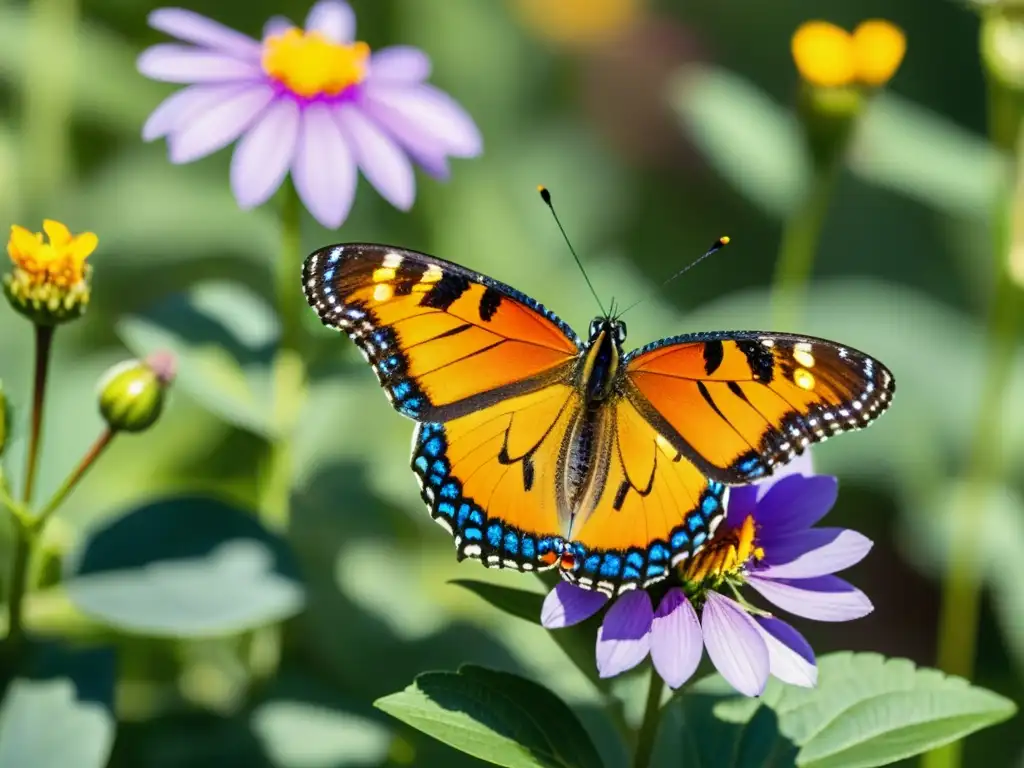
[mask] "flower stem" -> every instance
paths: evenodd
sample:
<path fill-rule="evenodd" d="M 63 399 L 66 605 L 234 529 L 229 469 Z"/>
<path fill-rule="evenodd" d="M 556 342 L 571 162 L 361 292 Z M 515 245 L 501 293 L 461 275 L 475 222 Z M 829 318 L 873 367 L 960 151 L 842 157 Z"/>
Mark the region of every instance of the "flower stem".
<path fill-rule="evenodd" d="M 842 163 L 837 159 L 817 169 L 807 194 L 797 210 L 793 212 L 784 225 L 773 282 L 772 310 L 775 326 L 780 330 L 789 330 L 799 317 L 807 284 L 810 279 L 821 232 L 829 207 Z"/>
<path fill-rule="evenodd" d="M 109 428 L 103 431 L 77 465 L 50 499 L 34 522 L 34 526 L 37 531 L 41 529 L 50 516 L 57 510 L 69 494 L 108 447 L 117 433 Z"/>
<path fill-rule="evenodd" d="M 279 345 L 273 364 L 273 418 L 274 434 L 270 441 L 261 490 L 261 516 L 266 524 L 280 530 L 288 526 L 292 475 L 292 433 L 304 398 L 305 370 L 301 352 L 301 314 L 303 310 L 300 287 L 301 261 L 301 205 L 294 187 L 286 182 L 282 189 L 281 227 L 282 231 L 281 253 L 276 263 L 275 284 L 278 314 L 281 330 Z"/>
<path fill-rule="evenodd" d="M 38 458 L 41 444 L 45 395 L 55 326 L 35 325 L 36 344 L 35 349 L 35 361 L 30 433 L 28 451 L 26 458 L 26 470 L 23 493 L 23 500 L 26 505 L 31 503 L 37 474 Z"/>
<path fill-rule="evenodd" d="M 656 737 L 660 721 L 661 705 L 661 698 L 664 686 L 664 681 L 652 664 L 649 689 L 642 721 L 637 734 L 635 751 L 631 768 L 648 768 L 652 757 Z"/>

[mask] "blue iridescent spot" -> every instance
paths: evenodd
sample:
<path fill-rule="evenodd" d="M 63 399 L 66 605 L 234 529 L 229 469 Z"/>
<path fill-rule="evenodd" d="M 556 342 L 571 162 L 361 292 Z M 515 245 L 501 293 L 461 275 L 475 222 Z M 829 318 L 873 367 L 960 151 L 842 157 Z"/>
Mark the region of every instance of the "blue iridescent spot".
<path fill-rule="evenodd" d="M 656 578 L 665 574 L 666 570 L 665 565 L 653 564 L 649 564 L 646 570 L 646 578 Z"/>
<path fill-rule="evenodd" d="M 447 462 L 443 459 L 436 459 L 432 467 L 432 471 L 436 473 L 444 475 L 448 474 L 448 469 Z"/>
<path fill-rule="evenodd" d="M 386 333 L 381 330 L 377 330 L 372 334 L 372 338 L 375 343 L 382 346 L 386 346 L 388 342 L 388 337 Z"/>
<path fill-rule="evenodd" d="M 424 449 L 427 454 L 433 457 L 436 457 L 440 455 L 443 449 L 443 445 L 442 440 L 438 437 L 433 437 L 424 444 Z"/>
<path fill-rule="evenodd" d="M 702 501 L 702 511 L 706 516 L 710 516 L 716 511 L 719 506 L 719 502 L 716 497 L 708 495 Z"/>
<path fill-rule="evenodd" d="M 540 540 L 537 544 L 537 549 L 538 553 L 542 555 L 552 550 L 553 547 L 551 538 L 545 538 Z"/>
<path fill-rule="evenodd" d="M 434 486 L 440 486 L 444 480 L 444 477 L 442 476 L 431 474 L 428 479 L 429 483 Z"/>
<path fill-rule="evenodd" d="M 671 553 L 669 549 L 660 543 L 654 543 L 650 548 L 648 558 L 651 561 L 669 561 Z"/>
<path fill-rule="evenodd" d="M 323 274 L 323 278 L 325 282 L 332 280 L 335 272 L 334 267 L 326 269 Z"/>
<path fill-rule="evenodd" d="M 425 456 L 418 456 L 415 460 L 414 464 L 417 469 L 421 472 L 426 473 L 428 466 L 428 462 Z"/>
<path fill-rule="evenodd" d="M 457 526 L 461 529 L 465 524 L 467 518 L 469 517 L 471 509 L 469 505 L 464 502 L 459 508 L 456 519 Z"/>
<path fill-rule="evenodd" d="M 686 547 L 689 542 L 689 536 L 683 531 L 676 531 L 671 538 L 671 545 L 674 550 L 681 550 Z"/>
<path fill-rule="evenodd" d="M 709 491 L 716 496 L 721 495 L 724 489 L 724 485 L 722 483 L 715 481 L 708 481 L 708 487 Z"/>
<path fill-rule="evenodd" d="M 482 525 L 484 520 L 481 511 L 477 509 L 473 509 L 469 515 L 469 521 L 477 525 Z"/>
<path fill-rule="evenodd" d="M 455 512 L 455 506 L 447 502 L 439 502 L 437 506 L 438 512 L 448 517 L 452 517 Z"/>
<path fill-rule="evenodd" d="M 403 381 L 393 386 L 392 391 L 394 397 L 401 399 L 405 398 L 409 393 L 411 389 L 411 384 L 407 381 Z"/>
<path fill-rule="evenodd" d="M 640 571 L 632 566 L 627 566 L 623 569 L 623 573 L 622 575 L 624 579 L 640 579 Z"/>
<path fill-rule="evenodd" d="M 396 356 L 392 356 L 380 362 L 378 367 L 382 372 L 387 373 L 395 371 L 399 367 L 400 359 Z"/>
<path fill-rule="evenodd" d="M 482 531 L 478 528 L 466 528 L 463 534 L 467 540 L 475 540 L 477 541 L 482 540 Z"/>
<path fill-rule="evenodd" d="M 748 477 L 752 478 L 756 478 L 764 475 L 766 470 L 763 466 L 760 466 L 755 469 L 748 472 Z"/>
<path fill-rule="evenodd" d="M 745 472 L 750 472 L 757 465 L 759 461 L 759 457 L 753 457 L 745 460 L 739 463 L 738 467 L 740 471 Z"/>
<path fill-rule="evenodd" d="M 412 416 L 418 415 L 422 404 L 421 398 L 417 397 L 410 398 L 401 402 L 399 409 L 402 413 Z"/>
<path fill-rule="evenodd" d="M 440 495 L 445 498 L 452 499 L 458 498 L 459 494 L 459 489 L 456 483 L 448 482 L 441 488 Z"/>
<path fill-rule="evenodd" d="M 693 544 L 695 548 L 700 546 L 704 543 L 707 538 L 707 533 L 702 532 L 694 536 L 693 540 Z"/>
<path fill-rule="evenodd" d="M 488 541 L 494 548 L 500 545 L 503 533 L 501 525 L 497 524 L 491 524 L 487 529 L 487 535 Z"/>
<path fill-rule="evenodd" d="M 422 425 L 421 432 L 422 437 L 428 438 L 442 431 L 442 425 L 435 423 L 427 423 Z"/>
<path fill-rule="evenodd" d="M 534 558 L 536 553 L 536 544 L 533 538 L 525 537 L 522 539 L 521 546 L 522 556 L 525 558 L 530 559 Z"/>
<path fill-rule="evenodd" d="M 566 546 L 577 558 L 582 559 L 587 555 L 587 551 L 584 545 L 579 542 L 572 542 Z"/>
<path fill-rule="evenodd" d="M 517 535 L 513 532 L 510 531 L 505 533 L 504 542 L 504 549 L 511 554 L 516 554 L 519 549 L 519 540 Z"/>
<path fill-rule="evenodd" d="M 643 557 L 639 552 L 632 551 L 628 553 L 626 557 L 626 562 L 636 568 L 641 568 L 644 562 Z"/>
<path fill-rule="evenodd" d="M 589 572 L 596 572 L 600 564 L 601 558 L 599 555 L 591 555 L 584 560 L 583 569 Z"/>
<path fill-rule="evenodd" d="M 337 263 L 340 258 L 340 251 L 334 251 L 329 255 L 328 262 L 333 265 Z"/>
<path fill-rule="evenodd" d="M 617 555 L 606 554 L 603 562 L 600 567 L 599 572 L 602 576 L 609 577 L 614 577 L 618 575 L 622 569 L 622 559 Z"/>
<path fill-rule="evenodd" d="M 690 517 L 687 521 L 687 525 L 690 531 L 695 532 L 704 526 L 704 520 L 700 517 L 695 515 Z"/>

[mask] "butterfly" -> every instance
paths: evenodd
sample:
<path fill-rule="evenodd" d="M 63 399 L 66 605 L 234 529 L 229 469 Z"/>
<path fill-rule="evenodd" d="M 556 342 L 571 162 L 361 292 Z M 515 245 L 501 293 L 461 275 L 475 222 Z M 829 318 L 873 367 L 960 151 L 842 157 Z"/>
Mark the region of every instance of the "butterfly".
<path fill-rule="evenodd" d="M 397 412 L 416 421 L 411 464 L 432 517 L 454 537 L 458 559 L 476 558 L 488 566 L 530 571 L 557 567 L 564 579 L 610 595 L 656 582 L 705 544 L 723 518 L 729 485 L 752 483 L 771 474 L 815 442 L 868 424 L 888 407 L 894 392 L 894 377 L 881 363 L 854 349 L 814 337 L 757 331 L 715 332 L 673 336 L 625 353 L 626 324 L 614 315 L 594 318 L 585 342 L 550 310 L 510 286 L 442 259 L 392 246 L 351 242 L 318 249 L 304 263 L 302 279 L 306 298 L 325 325 L 345 332 L 358 346 Z"/>

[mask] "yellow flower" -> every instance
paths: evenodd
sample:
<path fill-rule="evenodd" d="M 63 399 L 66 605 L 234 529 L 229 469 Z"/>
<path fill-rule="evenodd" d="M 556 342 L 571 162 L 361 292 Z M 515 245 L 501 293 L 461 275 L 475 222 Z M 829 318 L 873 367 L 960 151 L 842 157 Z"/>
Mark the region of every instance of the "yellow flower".
<path fill-rule="evenodd" d="M 802 78 L 811 85 L 827 88 L 855 85 L 879 87 L 887 83 L 895 73 L 902 61 L 906 50 L 906 39 L 901 29 L 885 20 L 870 20 L 861 23 L 852 34 L 828 21 L 809 21 L 800 26 L 792 38 L 791 49 L 795 64 Z"/>
<path fill-rule="evenodd" d="M 536 33 L 554 42 L 570 45 L 585 45 L 599 43 L 614 37 L 634 23 L 642 15 L 646 0 L 538 0 L 516 0 L 516 6 L 522 21 Z"/>
<path fill-rule="evenodd" d="M 45 233 L 34 233 L 17 225 L 12 225 L 7 251 L 14 266 L 13 271 L 4 278 L 4 291 L 14 308 L 39 324 L 53 325 L 79 316 L 84 312 L 89 300 L 89 268 L 85 261 L 98 245 L 98 237 L 90 231 L 74 236 L 64 224 L 51 220 L 44 220 L 43 229 Z"/>

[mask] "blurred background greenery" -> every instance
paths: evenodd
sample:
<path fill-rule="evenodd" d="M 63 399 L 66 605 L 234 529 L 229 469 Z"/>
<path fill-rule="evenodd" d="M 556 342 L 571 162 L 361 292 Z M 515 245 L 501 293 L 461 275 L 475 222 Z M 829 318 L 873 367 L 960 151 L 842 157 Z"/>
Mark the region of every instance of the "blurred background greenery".
<path fill-rule="evenodd" d="M 839 475 L 842 493 L 828 524 L 858 528 L 877 542 L 874 552 L 848 576 L 875 601 L 875 613 L 850 625 L 797 624 L 818 651 L 869 650 L 935 665 L 939 580 L 982 391 L 985 318 L 992 290 L 990 219 L 1005 161 L 988 143 L 977 15 L 966 6 L 944 0 L 773 0 L 489 0 L 355 0 L 360 36 L 374 47 L 400 42 L 423 47 L 436 64 L 433 80 L 467 107 L 484 134 L 484 157 L 455 163 L 450 184 L 418 176 L 419 196 L 411 214 L 397 213 L 364 184 L 349 220 L 335 233 L 303 219 L 304 251 L 337 241 L 377 240 L 435 253 L 514 284 L 582 330 L 597 309 L 534 188 L 544 182 L 602 297 L 649 298 L 628 318 L 632 344 L 691 330 L 762 328 L 832 337 L 873 354 L 893 369 L 899 386 L 893 409 L 875 427 L 816 449 L 818 470 Z M 273 206 L 242 213 L 229 195 L 227 151 L 188 166 L 169 165 L 163 144 L 142 145 L 140 125 L 171 87 L 147 81 L 133 67 L 137 53 L 164 38 L 145 25 L 155 0 L 0 0 L 0 221 L 35 228 L 44 216 L 99 235 L 92 304 L 86 319 L 58 332 L 40 480 L 43 497 L 55 488 L 101 430 L 94 385 L 103 370 L 126 355 L 168 346 L 180 356 L 180 375 L 164 418 L 145 435 L 120 438 L 47 529 L 45 589 L 29 597 L 27 627 L 38 636 L 73 637 L 79 650 L 54 652 L 39 668 L 76 668 L 80 695 L 116 706 L 112 766 L 233 766 L 462 765 L 476 762 L 400 727 L 370 706 L 375 698 L 405 687 L 419 671 L 477 662 L 539 678 L 586 713 L 600 706 L 599 695 L 539 626 L 503 615 L 449 580 L 470 578 L 544 589 L 529 577 L 454 562 L 451 540 L 429 522 L 407 464 L 411 423 L 393 414 L 353 346 L 306 315 L 312 344 L 310 397 L 295 444 L 296 484 L 286 546 L 270 545 L 276 568 L 243 552 L 215 550 L 188 582 L 141 570 L 152 546 L 162 558 L 204 552 L 212 519 L 241 531 L 258 501 L 257 471 L 274 428 L 266 419 L 270 353 L 276 337 L 272 277 L 280 240 Z M 887 17 L 907 31 L 908 57 L 891 83 L 868 107 L 828 213 L 804 310 L 792 327 L 773 327 L 769 291 L 783 222 L 807 180 L 793 113 L 798 86 L 788 42 L 799 23 L 821 15 L 851 30 L 862 18 Z M 1005 467 L 977 504 L 977 558 L 985 578 L 975 682 L 1024 702 L 1024 361 L 1018 352 L 1002 421 Z M 102 528 L 108 553 L 141 587 L 124 600 L 180 599 L 198 640 L 176 640 L 174 628 L 132 614 L 87 618 L 73 607 L 57 575 L 89 572 L 85 537 Z M 2 304 L 0 311 L 0 378 L 19 415 L 7 469 L 20 477 L 31 370 L 31 327 Z M 304 18 L 306 0 L 189 0 L 188 7 L 255 36 L 271 14 Z M 1024 762 L 1021 715 L 968 740 L 964 765 L 1009 766 Z M 263 624 L 290 616 L 283 633 L 231 624 L 225 608 L 248 600 Z M 658 284 L 726 233 L 731 247 L 663 290 Z M 635 718 L 644 685 L 628 675 L 610 685 Z M 148 531 L 112 523 L 129 511 L 152 507 Z M 627 759 L 614 735 L 596 732 L 612 767 Z M 119 678 L 111 691 L 103 671 L 116 662 Z"/>

